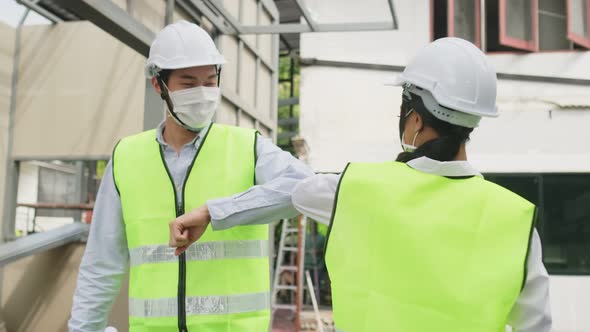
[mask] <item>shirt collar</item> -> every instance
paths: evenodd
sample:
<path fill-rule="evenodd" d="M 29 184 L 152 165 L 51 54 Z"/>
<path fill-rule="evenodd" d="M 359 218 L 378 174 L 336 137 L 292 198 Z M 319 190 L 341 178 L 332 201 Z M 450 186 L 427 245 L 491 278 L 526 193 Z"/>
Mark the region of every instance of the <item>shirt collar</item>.
<path fill-rule="evenodd" d="M 419 171 L 431 174 L 448 177 L 453 177 L 476 176 L 483 177 L 481 173 L 474 168 L 468 161 L 456 161 L 442 162 L 425 157 L 420 157 L 408 162 L 407 165 Z"/>
<path fill-rule="evenodd" d="M 168 146 L 168 145 L 165 141 L 163 136 L 164 130 L 166 126 L 166 122 L 164 119 L 158 126 L 156 130 L 156 140 L 160 145 L 164 146 Z M 186 144 L 185 145 L 185 146 L 190 145 L 195 145 L 201 137 L 204 137 L 210 128 L 210 126 L 213 124 L 211 123 L 200 131 L 195 137 L 195 138 Z"/>

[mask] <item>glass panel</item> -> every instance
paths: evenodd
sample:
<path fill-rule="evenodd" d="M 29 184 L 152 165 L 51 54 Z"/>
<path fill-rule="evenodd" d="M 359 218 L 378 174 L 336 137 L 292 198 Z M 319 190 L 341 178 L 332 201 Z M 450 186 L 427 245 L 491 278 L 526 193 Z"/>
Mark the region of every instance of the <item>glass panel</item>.
<path fill-rule="evenodd" d="M 539 194 L 539 180 L 537 175 L 521 175 L 499 174 L 493 174 L 491 175 L 485 175 L 486 179 L 510 190 L 537 205 L 540 203 Z"/>
<path fill-rule="evenodd" d="M 584 37 L 589 37 L 588 25 L 587 8 L 587 0 L 568 0 L 570 7 L 570 22 L 569 30 L 579 36 Z"/>
<path fill-rule="evenodd" d="M 545 175 L 543 188 L 544 196 L 544 219 L 543 234 L 544 260 L 547 267 L 553 273 L 575 274 L 590 273 L 590 175 Z"/>
<path fill-rule="evenodd" d="M 569 49 L 570 41 L 566 38 L 567 34 L 567 26 L 566 5 L 566 1 L 544 0 L 540 0 L 539 5 L 539 50 L 558 50 Z"/>
<path fill-rule="evenodd" d="M 476 5 L 474 0 L 454 0 L 454 11 L 453 15 L 454 21 L 454 31 L 455 36 L 468 40 L 475 44 L 476 42 L 476 19 L 477 15 L 476 10 Z"/>
<path fill-rule="evenodd" d="M 515 38 L 521 40 L 528 41 L 532 41 L 532 29 L 531 0 L 511 0 L 506 2 L 506 10 L 505 14 L 506 20 L 506 32 L 509 37 Z"/>
<path fill-rule="evenodd" d="M 486 175 L 486 179 L 496 183 L 522 196 L 538 206 L 540 211 L 537 228 L 542 239 L 544 262 L 547 269 L 551 274 L 557 274 L 590 275 L 590 174 L 547 174 L 541 175 L 494 174 Z"/>

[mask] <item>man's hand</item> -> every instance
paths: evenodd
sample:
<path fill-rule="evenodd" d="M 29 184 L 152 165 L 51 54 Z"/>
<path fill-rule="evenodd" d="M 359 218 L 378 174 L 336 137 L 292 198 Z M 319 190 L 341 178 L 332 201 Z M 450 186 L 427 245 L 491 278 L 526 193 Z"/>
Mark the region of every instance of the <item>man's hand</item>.
<path fill-rule="evenodd" d="M 210 220 L 210 213 L 206 204 L 177 218 L 169 223 L 170 233 L 170 239 L 169 246 L 176 248 L 175 255 L 178 256 L 184 252 L 189 246 L 200 238 L 206 230 Z"/>

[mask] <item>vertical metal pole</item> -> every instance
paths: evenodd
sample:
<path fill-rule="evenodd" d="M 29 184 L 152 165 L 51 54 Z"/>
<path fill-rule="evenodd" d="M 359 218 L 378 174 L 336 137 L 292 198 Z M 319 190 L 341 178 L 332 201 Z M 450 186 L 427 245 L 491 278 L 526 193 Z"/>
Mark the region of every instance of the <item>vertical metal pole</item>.
<path fill-rule="evenodd" d="M 17 96 L 17 87 L 20 61 L 21 41 L 22 27 L 28 15 L 30 10 L 27 9 L 20 20 L 15 32 L 15 39 L 13 61 L 13 70 L 11 86 L 11 93 L 9 117 L 8 136 L 6 158 L 6 167 L 3 214 L 2 237 L 2 241 L 9 241 L 14 238 L 15 220 L 18 183 L 18 166 L 13 157 L 13 149 L 14 129 L 16 108 Z"/>
<path fill-rule="evenodd" d="M 486 6 L 486 0 L 481 0 L 480 3 L 480 42 L 481 48 L 483 52 L 486 52 L 487 45 L 486 40 L 486 12 L 485 8 Z"/>
<path fill-rule="evenodd" d="M 258 100 L 258 96 L 260 76 L 261 64 L 261 60 L 258 56 L 256 59 L 255 66 L 255 76 L 254 81 L 255 79 L 254 86 L 254 104 L 255 110 L 259 110 L 260 101 Z"/>
<path fill-rule="evenodd" d="M 127 11 L 129 15 L 133 15 L 133 4 L 134 0 L 126 0 L 126 8 L 127 6 L 126 11 Z"/>
<path fill-rule="evenodd" d="M 291 52 L 289 56 L 290 62 L 289 75 L 290 89 L 289 98 L 293 98 L 294 96 L 294 79 L 295 63 L 294 56 Z M 289 118 L 294 118 L 294 106 L 292 103 L 289 107 Z M 290 124 L 289 126 L 289 130 L 290 132 L 294 132 L 295 128 L 294 124 Z"/>
<path fill-rule="evenodd" d="M 165 112 L 164 103 L 161 98 L 156 92 L 151 84 L 151 80 L 146 80 L 144 103 L 144 113 L 143 130 L 149 130 L 157 127 L 160 122 L 164 120 Z"/>
<path fill-rule="evenodd" d="M 259 0 L 257 0 L 257 8 L 256 21 L 256 25 L 259 26 L 260 25 L 261 17 L 261 16 L 263 12 L 262 2 Z M 256 40 L 255 45 L 257 49 L 260 49 L 260 34 L 256 34 Z"/>
<path fill-rule="evenodd" d="M 166 0 L 165 19 L 165 26 L 166 26 L 172 23 L 175 4 L 175 0 Z"/>
<path fill-rule="evenodd" d="M 295 331 L 299 332 L 301 328 L 301 313 L 303 305 L 304 283 L 304 260 L 305 250 L 306 222 L 307 220 L 305 216 L 301 215 L 297 217 L 298 223 L 298 235 L 297 258 L 297 274 L 296 281 L 297 283 L 296 288 L 296 308 Z"/>
<path fill-rule="evenodd" d="M 278 117 L 278 94 L 279 72 L 279 35 L 274 35 L 270 38 L 272 38 L 272 73 L 271 88 L 271 99 L 267 102 L 271 103 L 270 108 L 270 118 L 275 124 L 274 128 L 269 128 L 271 131 L 270 135 L 275 143 L 277 139 L 277 127 L 278 127 L 276 122 Z M 278 23 L 278 17 L 273 17 L 273 25 Z"/>
<path fill-rule="evenodd" d="M 244 44 L 242 40 L 238 38 L 238 55 L 236 73 L 236 90 L 235 90 L 238 95 L 240 95 L 240 89 L 241 77 L 240 73 L 243 62 Z"/>
<path fill-rule="evenodd" d="M 317 222 L 313 222 L 315 223 L 310 224 L 311 228 L 312 244 L 313 248 L 312 251 L 313 267 L 314 277 L 314 281 L 316 286 L 315 291 L 315 296 L 318 300 L 319 302 L 320 296 L 319 298 L 320 292 L 319 281 L 318 264 L 317 251 L 318 253 L 317 242 Z"/>

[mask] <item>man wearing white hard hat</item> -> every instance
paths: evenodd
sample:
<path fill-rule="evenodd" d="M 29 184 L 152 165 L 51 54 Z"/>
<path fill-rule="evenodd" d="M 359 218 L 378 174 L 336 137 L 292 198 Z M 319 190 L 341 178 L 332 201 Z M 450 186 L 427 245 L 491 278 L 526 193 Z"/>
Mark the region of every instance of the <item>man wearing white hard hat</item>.
<path fill-rule="evenodd" d="M 206 32 L 195 24 L 182 21 L 166 27 L 158 34 L 150 49 L 146 72 L 155 90 L 165 102 L 166 119 L 155 129 L 122 139 L 115 148 L 99 190 L 87 247 L 81 265 L 69 327 L 70 331 L 104 331 L 110 310 L 127 270 L 129 270 L 129 331 L 268 331 L 270 318 L 268 222 L 298 214 L 291 203 L 291 194 L 298 181 L 313 174 L 306 166 L 253 130 L 211 123 L 221 97 L 219 86 L 221 66 L 225 61 Z M 169 248 L 169 229 L 179 230 L 174 240 L 179 249 Z M 184 222 L 198 225 L 190 229 L 182 228 Z M 202 241 L 191 246 L 198 237 Z"/>
<path fill-rule="evenodd" d="M 331 279 L 334 316 L 337 331 L 472 332 L 504 332 L 509 324 L 518 332 L 550 332 L 551 316 L 549 306 L 548 275 L 542 261 L 540 238 L 535 229 L 536 207 L 523 198 L 486 180 L 467 160 L 466 143 L 482 117 L 497 117 L 495 71 L 482 52 L 472 44 L 459 38 L 442 38 L 421 49 L 392 85 L 403 87 L 399 129 L 403 151 L 395 161 L 380 163 L 349 163 L 342 175 L 317 175 L 301 181 L 293 195 L 294 206 L 302 213 L 330 225 L 326 249 L 326 265 Z"/>

